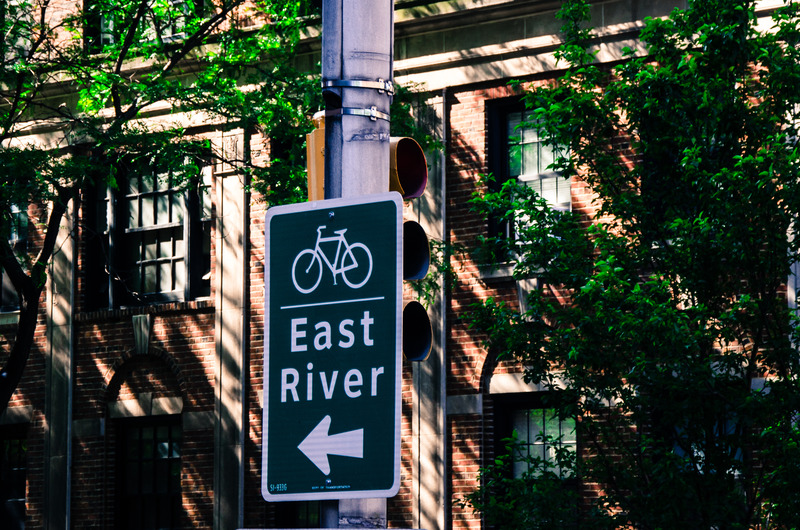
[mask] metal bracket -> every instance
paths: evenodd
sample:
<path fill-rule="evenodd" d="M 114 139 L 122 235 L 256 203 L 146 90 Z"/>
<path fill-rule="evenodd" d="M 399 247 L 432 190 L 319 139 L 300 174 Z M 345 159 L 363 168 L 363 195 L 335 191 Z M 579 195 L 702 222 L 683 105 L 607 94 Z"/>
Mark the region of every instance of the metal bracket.
<path fill-rule="evenodd" d="M 325 111 L 325 118 L 347 115 L 362 116 L 367 117 L 374 121 L 378 119 L 382 119 L 387 121 L 391 121 L 389 114 L 377 110 L 378 109 L 374 106 L 368 109 L 358 108 L 342 108 Z"/>
<path fill-rule="evenodd" d="M 330 80 L 322 80 L 322 88 L 361 88 L 374 89 L 381 93 L 385 92 L 392 96 L 394 95 L 394 87 L 391 80 L 387 81 L 383 79 L 378 79 L 377 81 L 359 80 L 328 79 Z"/>

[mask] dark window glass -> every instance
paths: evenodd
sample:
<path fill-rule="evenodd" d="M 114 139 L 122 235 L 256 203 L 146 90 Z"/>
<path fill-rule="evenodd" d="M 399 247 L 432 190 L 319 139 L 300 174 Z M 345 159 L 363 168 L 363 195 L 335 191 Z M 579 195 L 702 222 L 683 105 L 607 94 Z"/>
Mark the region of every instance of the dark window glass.
<path fill-rule="evenodd" d="M 164 9 L 164 2 L 149 2 L 142 16 L 135 43 L 150 42 L 168 43 L 185 38 L 185 29 L 191 19 L 202 14 L 203 0 L 168 0 L 169 9 Z M 104 47 L 120 42 L 130 20 L 137 14 L 135 9 L 120 9 L 118 5 L 100 1 L 87 0 L 84 23 L 84 36 L 87 49 L 93 53 L 100 53 Z"/>
<path fill-rule="evenodd" d="M 101 188 L 94 191 L 85 211 L 88 226 L 86 274 L 88 282 L 87 304 L 90 309 L 144 304 L 153 302 L 190 300 L 210 295 L 211 179 L 209 171 L 204 171 L 201 178 L 187 184 L 176 182 L 169 173 L 144 169 L 129 171 L 122 177 L 116 190 Z"/>
<path fill-rule="evenodd" d="M 321 521 L 320 514 L 320 503 L 317 501 L 310 501 L 306 502 L 296 502 L 276 503 L 276 523 L 278 528 L 320 528 Z"/>
<path fill-rule="evenodd" d="M 10 211 L 9 242 L 16 253 L 24 254 L 27 250 L 28 232 L 28 217 L 26 208 L 16 205 L 12 205 Z M 8 276 L 4 270 L 0 267 L 0 274 L 2 274 L 2 281 L 0 289 L 0 311 L 14 311 L 19 309 L 19 298 L 17 292 Z"/>
<path fill-rule="evenodd" d="M 567 211 L 571 209 L 571 198 L 570 179 L 552 170 L 551 166 L 559 154 L 558 148 L 545 144 L 536 126 L 532 123 L 533 117 L 532 111 L 526 110 L 518 98 L 490 103 L 488 107 L 489 119 L 489 165 L 497 190 L 505 182 L 511 179 L 516 179 L 532 188 L 547 201 L 551 208 Z M 507 223 L 490 220 L 490 235 L 499 235 L 512 236 L 511 229 Z"/>
<path fill-rule="evenodd" d="M 528 468 L 527 458 L 537 458 L 549 463 L 556 463 L 555 453 L 559 449 L 565 449 L 573 453 L 577 451 L 577 426 L 575 417 L 560 415 L 553 402 L 558 396 L 540 392 L 500 395 L 495 397 L 496 409 L 496 419 L 495 423 L 497 444 L 496 449 L 499 453 L 505 450 L 503 440 L 511 437 L 515 432 L 521 448 L 520 458 L 514 465 L 514 475 L 520 477 Z"/>
<path fill-rule="evenodd" d="M 502 455 L 507 453 L 506 440 L 515 435 L 517 442 L 511 467 L 507 470 L 509 477 L 520 481 L 517 487 L 529 489 L 535 500 L 535 509 L 528 517 L 539 522 L 537 527 L 568 528 L 578 528 L 580 521 L 580 501 L 579 480 L 574 469 L 560 468 L 555 454 L 562 450 L 577 456 L 579 440 L 578 424 L 574 416 L 558 414 L 563 396 L 558 392 L 527 392 L 516 394 L 502 394 L 493 396 L 495 413 L 495 455 Z"/>
<path fill-rule="evenodd" d="M 560 449 L 566 449 L 574 453 L 577 447 L 576 426 L 574 417 L 560 418 L 557 410 L 550 408 L 516 408 L 509 411 L 511 425 L 521 445 L 522 458 L 514 462 L 514 477 L 520 477 L 528 468 L 528 462 L 525 458 L 541 459 L 552 464 L 556 464 L 556 451 Z"/>
<path fill-rule="evenodd" d="M 13 530 L 25 528 L 27 464 L 27 424 L 0 427 L 0 519 L 2 528 Z"/>
<path fill-rule="evenodd" d="M 0 25 L 3 29 L 3 38 L 0 42 L 0 52 L 6 62 L 16 62 L 30 50 L 34 19 L 31 12 L 30 3 L 23 0 L 3 0 L 0 4 Z"/>
<path fill-rule="evenodd" d="M 182 431 L 179 416 L 121 420 L 118 425 L 119 446 L 118 459 L 118 482 L 117 487 L 119 504 L 117 528 L 142 530 L 179 528 L 181 516 L 181 463 Z"/>
<path fill-rule="evenodd" d="M 570 180 L 549 168 L 557 158 L 558 150 L 549 145 L 545 144 L 537 128 L 529 122 L 534 119 L 531 111 L 511 111 L 506 114 L 505 120 L 508 139 L 507 148 L 508 170 L 507 178 L 515 178 L 531 187 L 555 209 L 564 210 L 570 210 L 571 205 Z"/>

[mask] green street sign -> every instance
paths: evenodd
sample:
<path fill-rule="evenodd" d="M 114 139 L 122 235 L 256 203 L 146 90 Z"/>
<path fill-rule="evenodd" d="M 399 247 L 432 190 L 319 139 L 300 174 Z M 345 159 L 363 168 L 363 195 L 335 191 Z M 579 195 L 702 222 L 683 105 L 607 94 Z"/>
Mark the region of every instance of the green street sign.
<path fill-rule="evenodd" d="M 265 221 L 265 336 L 262 470 L 262 496 L 270 502 L 395 496 L 399 488 L 400 465 L 400 401 L 401 373 L 400 328 L 402 297 L 401 289 L 402 199 L 395 192 L 347 199 L 335 199 L 269 208 Z"/>

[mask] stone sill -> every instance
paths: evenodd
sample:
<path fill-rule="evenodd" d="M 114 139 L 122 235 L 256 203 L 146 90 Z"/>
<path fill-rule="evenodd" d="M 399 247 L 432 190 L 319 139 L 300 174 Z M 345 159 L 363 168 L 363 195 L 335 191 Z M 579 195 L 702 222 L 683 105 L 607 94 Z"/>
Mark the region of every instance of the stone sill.
<path fill-rule="evenodd" d="M 207 312 L 215 307 L 214 301 L 210 298 L 198 299 L 200 300 L 177 302 L 154 303 L 150 305 L 125 307 L 116 309 L 106 309 L 88 312 L 83 312 L 76 314 L 75 319 L 78 322 L 85 322 L 115 320 L 124 319 L 135 315 L 148 314 L 159 315 L 164 314 L 186 312 Z"/>

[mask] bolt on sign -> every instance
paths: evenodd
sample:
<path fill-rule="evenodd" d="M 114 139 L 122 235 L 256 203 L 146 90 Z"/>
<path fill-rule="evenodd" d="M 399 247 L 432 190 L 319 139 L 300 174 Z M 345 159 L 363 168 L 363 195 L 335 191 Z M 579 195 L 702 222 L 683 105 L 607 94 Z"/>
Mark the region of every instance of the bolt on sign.
<path fill-rule="evenodd" d="M 315 500 L 395 496 L 399 488 L 401 351 L 400 340 L 402 295 L 401 290 L 402 199 L 395 192 L 344 199 L 335 199 L 269 208 L 265 222 L 265 326 L 262 494 L 267 501 Z"/>

